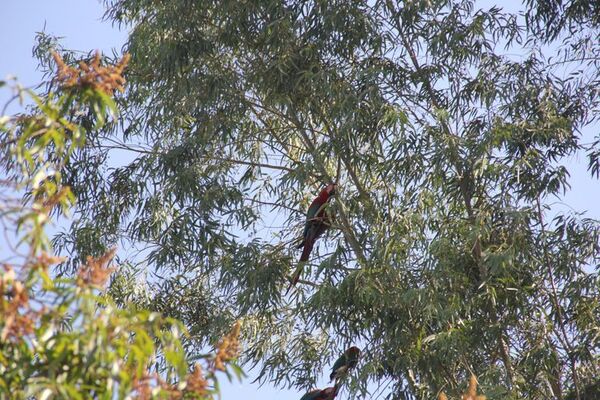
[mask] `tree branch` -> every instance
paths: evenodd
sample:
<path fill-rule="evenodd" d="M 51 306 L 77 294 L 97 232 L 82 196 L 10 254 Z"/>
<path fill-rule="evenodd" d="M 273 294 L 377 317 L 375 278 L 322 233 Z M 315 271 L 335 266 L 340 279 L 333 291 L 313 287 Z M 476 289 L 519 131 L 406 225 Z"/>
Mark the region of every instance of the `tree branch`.
<path fill-rule="evenodd" d="M 342 161 L 349 175 L 357 189 L 361 197 L 368 202 L 371 203 L 371 197 L 362 184 L 359 179 L 352 165 L 348 159 L 343 151 L 338 152 L 338 156 Z M 320 117 L 322 122 L 325 126 L 325 128 L 329 133 L 330 137 L 337 139 L 337 132 L 330 125 L 321 110 L 319 110 Z"/>
<path fill-rule="evenodd" d="M 294 208 L 280 204 L 271 202 L 267 202 L 259 200 L 248 198 L 244 198 L 245 201 L 248 201 L 254 203 L 281 208 L 283 208 L 293 212 L 296 213 L 304 215 L 304 212 L 302 212 Z"/>
<path fill-rule="evenodd" d="M 566 350 L 570 363 L 570 367 L 573 378 L 574 387 L 577 400 L 580 400 L 579 379 L 575 360 L 573 356 L 573 349 L 569 341 L 564 323 L 562 309 L 558 299 L 557 290 L 553 274 L 550 260 L 544 235 L 546 229 L 541 208 L 541 204 L 539 194 L 536 200 L 537 210 L 537 214 L 541 229 L 542 247 L 544 259 L 547 270 L 547 276 L 551 286 L 550 300 L 556 311 L 558 323 L 562 337 L 562 339 L 560 334 L 557 336 L 563 346 Z"/>
<path fill-rule="evenodd" d="M 230 162 L 234 164 L 245 165 L 270 169 L 287 171 L 288 172 L 293 172 L 296 170 L 289 167 L 258 162 L 240 160 L 228 157 L 221 157 L 213 155 L 202 155 L 198 158 L 226 162 Z M 108 139 L 110 141 L 115 144 L 112 146 L 108 146 L 101 143 L 100 147 L 110 149 L 116 149 L 123 150 L 145 154 L 150 154 L 154 155 L 161 154 L 167 154 L 164 152 L 159 152 L 136 147 L 128 146 L 127 144 Z"/>
<path fill-rule="evenodd" d="M 343 206 L 343 202 L 339 199 L 340 206 L 338 210 L 342 224 L 343 229 L 342 230 L 346 239 L 352 248 L 356 255 L 360 264 L 365 268 L 367 264 L 367 261 L 361 246 L 355 236 L 352 228 Z M 297 127 L 300 135 L 309 151 L 313 155 L 313 159 L 324 176 L 326 176 L 328 180 L 332 181 L 332 177 L 328 173 L 318 154 L 316 148 L 304 130 L 306 129 L 299 121 L 294 111 L 291 116 L 291 119 Z"/>

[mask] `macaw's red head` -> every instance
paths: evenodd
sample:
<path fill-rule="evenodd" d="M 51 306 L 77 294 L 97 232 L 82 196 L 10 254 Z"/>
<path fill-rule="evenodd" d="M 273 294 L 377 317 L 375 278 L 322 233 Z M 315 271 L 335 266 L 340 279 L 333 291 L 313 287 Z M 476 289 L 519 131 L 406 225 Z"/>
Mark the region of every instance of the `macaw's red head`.
<path fill-rule="evenodd" d="M 324 190 L 326 191 L 329 196 L 335 195 L 336 187 L 337 189 L 337 184 L 333 183 L 329 183 L 325 188 Z"/>
<path fill-rule="evenodd" d="M 346 350 L 346 352 L 347 358 L 349 362 L 349 364 L 352 364 L 352 367 L 356 366 L 359 360 L 361 352 L 360 351 L 358 347 L 353 346 Z"/>
<path fill-rule="evenodd" d="M 329 183 L 326 187 L 321 190 L 318 196 L 315 200 L 322 204 L 323 203 L 327 202 L 335 193 L 337 185 L 334 183 Z"/>

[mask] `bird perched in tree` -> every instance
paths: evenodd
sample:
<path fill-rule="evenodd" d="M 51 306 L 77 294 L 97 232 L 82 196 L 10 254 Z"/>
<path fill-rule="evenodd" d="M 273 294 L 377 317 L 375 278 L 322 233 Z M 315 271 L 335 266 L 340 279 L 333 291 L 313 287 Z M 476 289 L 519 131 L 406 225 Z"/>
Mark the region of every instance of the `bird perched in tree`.
<path fill-rule="evenodd" d="M 301 243 L 296 248 L 303 248 L 298 267 L 293 274 L 291 282 L 285 294 L 297 283 L 302 272 L 304 265 L 308 259 L 317 238 L 325 232 L 330 225 L 330 221 L 325 211 L 326 205 L 331 197 L 335 194 L 337 184 L 331 183 L 326 186 L 312 202 L 308 210 Z"/>
<path fill-rule="evenodd" d="M 356 346 L 352 346 L 343 353 L 334 363 L 330 377 L 331 380 L 338 379 L 343 376 L 351 369 L 355 367 L 358 363 L 361 354 L 360 350 Z"/>
<path fill-rule="evenodd" d="M 322 390 L 321 389 L 317 389 L 310 391 L 303 396 L 300 400 L 332 400 L 336 397 L 338 390 L 338 385 L 326 388 Z"/>

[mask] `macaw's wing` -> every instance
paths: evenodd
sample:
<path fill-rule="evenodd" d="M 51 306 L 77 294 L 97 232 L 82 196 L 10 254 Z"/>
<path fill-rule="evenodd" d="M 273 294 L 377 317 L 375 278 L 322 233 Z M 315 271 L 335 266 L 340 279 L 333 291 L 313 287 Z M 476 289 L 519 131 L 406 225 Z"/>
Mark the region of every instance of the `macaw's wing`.
<path fill-rule="evenodd" d="M 345 374 L 351 369 L 355 367 L 358 364 L 361 352 L 360 353 L 360 349 L 354 346 L 348 349 L 338 358 L 334 364 L 330 378 L 331 380 L 336 379 Z"/>
<path fill-rule="evenodd" d="M 322 212 L 322 207 L 324 204 L 324 202 L 322 202 L 317 199 L 315 199 L 311 204 L 308 209 L 306 217 L 306 221 L 308 222 L 317 216 L 317 215 L 321 210 Z"/>
<path fill-rule="evenodd" d="M 300 261 L 308 261 L 311 252 L 317 239 L 326 231 L 329 226 L 328 222 L 324 220 L 315 220 L 308 222 L 305 230 L 306 234 L 302 243 L 303 249 L 300 259 Z"/>
<path fill-rule="evenodd" d="M 344 352 L 335 362 L 332 368 L 332 371 L 330 375 L 330 379 L 332 380 L 337 377 L 339 373 L 342 373 L 346 371 L 348 367 L 346 354 Z"/>
<path fill-rule="evenodd" d="M 323 217 L 325 208 L 325 203 L 315 199 L 310 206 L 307 212 L 306 220 L 304 229 L 303 233 L 303 237 L 306 241 L 307 236 L 312 225 L 316 223 L 319 223 L 319 219 Z"/>

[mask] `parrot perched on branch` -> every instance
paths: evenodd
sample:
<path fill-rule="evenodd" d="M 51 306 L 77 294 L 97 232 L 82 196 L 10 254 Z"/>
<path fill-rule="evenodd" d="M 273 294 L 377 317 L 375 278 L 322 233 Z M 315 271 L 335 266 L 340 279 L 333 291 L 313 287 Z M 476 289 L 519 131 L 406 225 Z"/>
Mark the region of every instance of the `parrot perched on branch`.
<path fill-rule="evenodd" d="M 352 346 L 343 353 L 334 363 L 330 377 L 331 381 L 336 380 L 343 376 L 351 369 L 355 367 L 358 363 L 361 354 L 360 350 L 356 346 Z"/>
<path fill-rule="evenodd" d="M 336 386 L 326 388 L 322 390 L 319 389 L 313 390 L 305 394 L 300 400 L 333 400 L 337 394 L 338 390 L 337 384 Z"/>
<path fill-rule="evenodd" d="M 298 267 L 293 274 L 291 282 L 285 294 L 297 283 L 302 272 L 304 265 L 308 260 L 316 239 L 325 232 L 331 223 L 325 211 L 326 205 L 331 197 L 335 194 L 337 184 L 331 183 L 326 186 L 312 202 L 308 209 L 305 225 L 303 233 L 302 241 L 297 248 L 303 248 Z"/>

